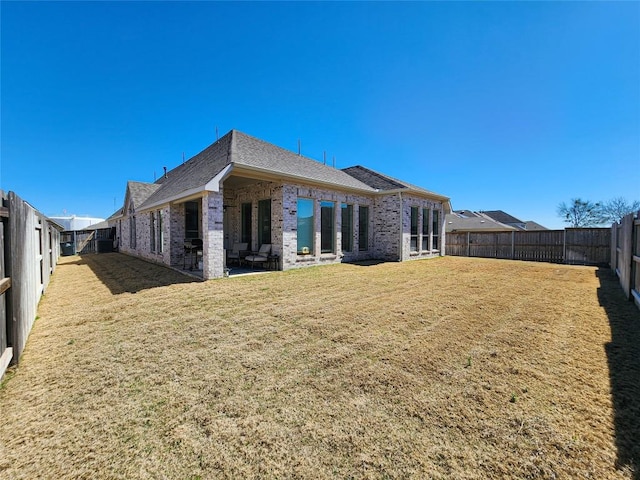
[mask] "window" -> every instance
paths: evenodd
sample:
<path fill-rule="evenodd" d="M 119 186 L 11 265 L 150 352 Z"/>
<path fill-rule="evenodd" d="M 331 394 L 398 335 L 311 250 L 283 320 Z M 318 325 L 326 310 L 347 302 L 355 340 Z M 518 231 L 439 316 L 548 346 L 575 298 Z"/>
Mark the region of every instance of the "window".
<path fill-rule="evenodd" d="M 258 241 L 259 245 L 266 244 L 271 244 L 271 200 L 269 199 L 258 201 Z"/>
<path fill-rule="evenodd" d="M 252 203 L 243 203 L 241 206 L 241 242 L 248 244 L 251 250 L 252 215 Z"/>
<path fill-rule="evenodd" d="M 410 250 L 415 253 L 418 249 L 418 207 L 411 207 L 411 214 L 410 237 Z"/>
<path fill-rule="evenodd" d="M 163 233 L 163 214 L 162 210 L 158 210 L 157 215 L 157 233 L 156 237 L 157 245 L 157 252 L 162 254 L 163 250 L 163 242 L 164 238 Z"/>
<path fill-rule="evenodd" d="M 150 250 L 151 252 L 155 252 L 156 248 L 156 233 L 155 216 L 155 212 L 151 212 L 150 215 Z"/>
<path fill-rule="evenodd" d="M 430 250 L 429 243 L 429 228 L 430 222 L 429 215 L 430 211 L 426 208 L 423 208 L 422 215 L 423 215 L 422 232 L 422 251 L 426 251 Z"/>
<path fill-rule="evenodd" d="M 353 207 L 354 206 L 342 203 L 341 208 L 341 247 L 342 251 L 349 252 L 353 251 Z"/>
<path fill-rule="evenodd" d="M 130 248 L 135 249 L 136 247 L 136 219 L 134 215 L 130 215 Z"/>
<path fill-rule="evenodd" d="M 435 210 L 433 210 L 433 221 L 432 225 L 433 245 L 433 250 L 438 250 L 439 246 L 439 218 L 438 220 L 439 215 L 439 211 Z"/>
<path fill-rule="evenodd" d="M 359 240 L 358 244 L 359 248 L 359 251 L 368 251 L 369 237 L 369 210 L 368 206 L 359 206 Z"/>
<path fill-rule="evenodd" d="M 190 201 L 185 203 L 185 238 L 191 239 L 192 238 L 200 238 L 199 225 L 200 224 L 199 219 L 199 202 L 194 201 Z"/>
<path fill-rule="evenodd" d="M 321 253 L 335 253 L 334 248 L 334 239 L 335 235 L 334 228 L 335 216 L 334 214 L 335 206 L 334 202 L 322 201 L 321 204 Z"/>
<path fill-rule="evenodd" d="M 312 199 L 298 198 L 297 205 L 297 250 L 298 254 L 304 254 L 313 253 L 314 221 L 314 202 Z"/>

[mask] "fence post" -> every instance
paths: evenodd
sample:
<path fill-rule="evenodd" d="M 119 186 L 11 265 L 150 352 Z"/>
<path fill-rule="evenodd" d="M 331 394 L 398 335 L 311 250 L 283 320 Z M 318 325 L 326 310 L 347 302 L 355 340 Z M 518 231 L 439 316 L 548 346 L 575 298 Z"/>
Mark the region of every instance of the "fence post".
<path fill-rule="evenodd" d="M 617 227 L 618 223 L 614 222 L 611 227 L 611 247 L 610 268 L 615 272 L 617 261 Z"/>
<path fill-rule="evenodd" d="M 563 231 L 563 246 L 562 263 L 567 263 L 566 252 L 566 234 L 567 230 L 566 227 Z"/>
<path fill-rule="evenodd" d="M 468 230 L 467 235 L 467 257 L 470 257 L 470 233 Z"/>
<path fill-rule="evenodd" d="M 511 258 L 512 260 L 515 259 L 515 230 L 511 232 Z"/>

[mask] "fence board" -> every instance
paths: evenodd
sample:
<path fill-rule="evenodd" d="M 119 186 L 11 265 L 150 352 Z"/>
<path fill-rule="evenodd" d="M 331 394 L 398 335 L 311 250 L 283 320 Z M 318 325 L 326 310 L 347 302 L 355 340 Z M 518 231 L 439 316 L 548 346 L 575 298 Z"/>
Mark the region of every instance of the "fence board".
<path fill-rule="evenodd" d="M 13 354 L 10 352 L 6 353 L 8 346 L 8 338 L 7 333 L 5 295 L 7 290 L 5 289 L 0 292 L 0 359 Z M 0 278 L 2 282 L 8 281 L 10 286 L 10 278 L 5 276 L 4 245 L 4 218 L 0 223 Z M 8 363 L 8 360 L 0 362 L 0 377 L 1 377 Z"/>
<path fill-rule="evenodd" d="M 634 220 L 632 238 L 632 254 L 631 279 L 631 294 L 637 307 L 640 308 L 640 213 L 639 211 L 638 218 Z"/>
<path fill-rule="evenodd" d="M 3 223 L 6 227 L 3 244 L 5 277 L 10 277 L 10 288 L 1 296 L 5 299 L 6 317 L 6 324 L 2 331 L 6 332 L 7 349 L 12 348 L 11 363 L 17 363 L 24 348 L 35 318 L 39 299 L 46 289 L 58 259 L 60 233 L 53 223 L 13 192 L 9 192 L 7 200 L 8 216 Z"/>
<path fill-rule="evenodd" d="M 499 232 L 463 232 L 447 233 L 446 242 L 448 255 L 522 260 L 561 263 L 597 265 L 610 263 L 610 254 L 611 230 L 607 228 L 596 228 L 594 229 L 577 229 L 555 230 Z"/>

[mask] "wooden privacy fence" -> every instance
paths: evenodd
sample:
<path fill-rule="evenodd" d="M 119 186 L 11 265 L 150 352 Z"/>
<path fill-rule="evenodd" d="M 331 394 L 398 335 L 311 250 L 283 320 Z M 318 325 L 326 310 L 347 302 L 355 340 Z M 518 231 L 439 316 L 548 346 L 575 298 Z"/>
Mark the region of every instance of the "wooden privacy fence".
<path fill-rule="evenodd" d="M 608 265 L 610 260 L 610 250 L 611 234 L 609 228 L 570 228 L 563 230 L 516 231 L 506 232 L 455 232 L 446 234 L 446 255 L 507 259 L 588 265 Z"/>
<path fill-rule="evenodd" d="M 106 228 L 91 230 L 65 231 L 61 233 L 60 240 L 63 246 L 63 255 L 98 253 L 104 253 L 114 251 L 115 226 L 110 228 Z M 70 249 L 64 248 L 68 245 Z"/>
<path fill-rule="evenodd" d="M 626 216 L 618 223 L 614 223 L 611 229 L 611 267 L 615 272 L 619 279 L 622 288 L 625 294 L 628 299 L 633 299 L 636 305 L 640 308 L 640 211 L 635 214 L 630 214 Z"/>
<path fill-rule="evenodd" d="M 0 190 L 1 205 L 0 210 L 0 288 L 0 379 L 10 364 L 17 364 L 36 316 L 37 305 L 49 282 L 50 277 L 56 266 L 60 250 L 60 227 L 32 207 L 13 192 L 6 194 Z"/>

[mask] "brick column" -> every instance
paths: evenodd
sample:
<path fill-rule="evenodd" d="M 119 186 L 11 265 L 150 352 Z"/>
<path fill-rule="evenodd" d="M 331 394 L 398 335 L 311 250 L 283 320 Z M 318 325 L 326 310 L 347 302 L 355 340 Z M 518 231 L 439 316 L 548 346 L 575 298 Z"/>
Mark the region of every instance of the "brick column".
<path fill-rule="evenodd" d="M 204 279 L 218 278 L 223 277 L 224 244 L 223 229 L 223 196 L 222 192 L 210 192 L 202 198 L 202 219 L 203 223 L 202 227 L 203 237 L 203 275 Z"/>

